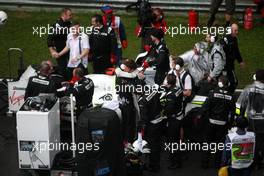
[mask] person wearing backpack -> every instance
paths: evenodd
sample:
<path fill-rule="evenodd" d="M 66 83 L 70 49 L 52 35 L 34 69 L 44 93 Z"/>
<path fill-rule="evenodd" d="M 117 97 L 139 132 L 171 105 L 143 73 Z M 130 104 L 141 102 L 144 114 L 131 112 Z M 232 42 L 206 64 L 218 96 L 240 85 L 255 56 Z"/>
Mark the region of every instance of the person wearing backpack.
<path fill-rule="evenodd" d="M 192 95 L 192 88 L 194 84 L 194 81 L 192 77 L 189 72 L 185 70 L 183 66 L 184 66 L 184 62 L 182 58 L 180 57 L 178 57 L 170 56 L 171 61 L 170 64 L 171 70 L 167 73 L 170 74 L 174 74 L 176 77 L 176 86 L 181 88 L 183 91 L 183 95 L 186 97 L 188 97 Z M 164 84 L 166 84 L 166 80 L 165 79 Z"/>
<path fill-rule="evenodd" d="M 183 91 L 183 96 L 184 96 L 183 101 L 183 105 L 184 115 L 185 113 L 185 107 L 186 107 L 188 102 L 191 102 L 194 97 L 196 90 L 195 84 L 194 80 L 189 72 L 190 71 L 185 70 L 184 66 L 184 62 L 182 58 L 180 57 L 176 57 L 171 55 L 170 58 L 170 66 L 171 70 L 167 73 L 170 74 L 174 74 L 176 77 L 176 86 L 181 88 Z M 165 79 L 163 83 L 163 85 L 167 85 L 167 80 Z"/>

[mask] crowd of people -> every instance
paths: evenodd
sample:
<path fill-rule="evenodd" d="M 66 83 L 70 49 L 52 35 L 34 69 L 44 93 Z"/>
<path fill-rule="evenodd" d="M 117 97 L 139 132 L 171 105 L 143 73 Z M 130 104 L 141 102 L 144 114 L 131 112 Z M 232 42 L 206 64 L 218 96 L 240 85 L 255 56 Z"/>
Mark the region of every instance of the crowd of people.
<path fill-rule="evenodd" d="M 256 71 L 254 83 L 245 89 L 241 94 L 237 102 L 241 112 L 236 112 L 236 100 L 234 96 L 238 83 L 235 70 L 236 59 L 243 69 L 245 65 L 238 47 L 238 32 L 239 28 L 237 24 L 232 24 L 227 16 L 227 25 L 231 27 L 231 33 L 220 38 L 215 34 L 207 34 L 204 41 L 197 42 L 192 50 L 180 55 L 171 55 L 164 37 L 167 26 L 162 10 L 158 8 L 152 9 L 152 20 L 149 27 L 141 24 L 137 27 L 137 35 L 142 38 L 142 45 L 141 50 L 147 53 L 139 62 L 122 57 L 122 50 L 128 47 L 125 27 L 120 18 L 114 14 L 113 9 L 108 5 L 101 8 L 103 15 L 93 15 L 91 21 L 93 28 L 89 36 L 80 30 L 80 22 L 71 22 L 72 16 L 72 10 L 68 8 L 63 9 L 60 17 L 53 26 L 58 29 L 71 28 L 70 33 L 53 34 L 48 36 L 47 42 L 51 56 L 58 62 L 56 67 L 49 61 L 44 61 L 41 65 L 37 76 L 31 77 L 28 84 L 25 97 L 36 96 L 40 93 L 56 93 L 59 97 L 72 94 L 76 97 L 77 117 L 83 110 L 91 108 L 94 89 L 94 85 L 91 79 L 84 77 L 88 72 L 88 63 L 92 61 L 94 74 L 105 74 L 109 68 L 115 68 L 116 80 L 117 85 L 125 87 L 125 85 L 145 87 L 147 78 L 144 72 L 149 69 L 155 69 L 154 84 L 146 90 L 138 91 L 127 89 L 117 92 L 119 99 L 119 104 L 122 114 L 122 134 L 125 148 L 134 142 L 137 132 L 144 131 L 144 139 L 148 141 L 150 150 L 148 168 L 152 172 L 160 172 L 160 157 L 163 146 L 162 142 L 164 136 L 169 143 L 178 143 L 187 139 L 184 133 L 184 122 L 187 115 L 185 108 L 196 94 L 207 96 L 206 101 L 199 110 L 198 117 L 204 119 L 206 126 L 203 134 L 205 143 L 231 143 L 232 147 L 223 151 L 217 151 L 215 158 L 215 165 L 218 169 L 223 166 L 229 166 L 231 175 L 250 175 L 253 160 L 256 167 L 261 167 L 264 154 L 264 128 L 263 124 L 264 112 L 264 69 Z M 176 169 L 182 167 L 182 159 L 184 152 L 178 151 L 169 155 L 170 164 L 167 169 Z M 202 168 L 208 168 L 210 161 L 210 152 L 204 152 L 202 158 Z M 212 9 L 212 15 L 208 22 L 210 27 L 214 20 L 215 10 Z M 228 130 L 235 126 L 239 127 L 236 132 L 228 135 Z M 234 11 L 230 8 L 230 14 Z"/>

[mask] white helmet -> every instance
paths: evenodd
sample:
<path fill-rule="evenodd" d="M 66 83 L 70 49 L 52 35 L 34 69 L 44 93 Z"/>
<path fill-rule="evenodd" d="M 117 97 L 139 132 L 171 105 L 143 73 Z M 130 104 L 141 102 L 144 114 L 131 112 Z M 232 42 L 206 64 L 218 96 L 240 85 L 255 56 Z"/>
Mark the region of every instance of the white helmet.
<path fill-rule="evenodd" d="M 0 25 L 4 25 L 6 22 L 8 17 L 6 13 L 4 11 L 0 11 Z"/>

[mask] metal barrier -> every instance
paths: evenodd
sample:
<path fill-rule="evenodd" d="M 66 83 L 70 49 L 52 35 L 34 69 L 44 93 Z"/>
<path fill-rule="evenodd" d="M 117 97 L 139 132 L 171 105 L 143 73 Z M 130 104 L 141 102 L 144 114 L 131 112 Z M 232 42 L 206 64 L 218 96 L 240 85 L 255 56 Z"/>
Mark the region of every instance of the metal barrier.
<path fill-rule="evenodd" d="M 19 53 L 20 55 L 18 59 L 19 59 L 18 77 L 19 78 L 22 74 L 24 71 L 24 65 L 23 54 L 23 50 L 19 48 L 9 48 L 8 51 L 8 61 L 9 67 L 8 65 L 9 69 L 9 79 L 14 79 L 15 77 L 16 76 L 12 74 L 12 69 L 10 68 L 14 66 L 12 65 L 11 61 L 11 53 L 14 51 Z"/>

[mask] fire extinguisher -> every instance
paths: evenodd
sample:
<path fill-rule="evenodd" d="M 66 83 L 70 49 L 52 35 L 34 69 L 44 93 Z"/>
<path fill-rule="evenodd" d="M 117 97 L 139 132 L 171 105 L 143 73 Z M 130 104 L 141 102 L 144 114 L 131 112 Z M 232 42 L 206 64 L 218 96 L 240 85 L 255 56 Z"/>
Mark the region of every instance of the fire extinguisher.
<path fill-rule="evenodd" d="M 191 29 L 191 30 L 195 29 L 198 25 L 199 21 L 198 17 L 198 13 L 194 10 L 190 10 L 188 13 L 189 19 L 189 26 Z"/>
<path fill-rule="evenodd" d="M 253 9 L 252 8 L 248 8 L 245 10 L 244 19 L 244 28 L 247 30 L 249 30 L 253 28 Z"/>
<path fill-rule="evenodd" d="M 255 4 L 257 4 L 261 3 L 261 0 L 253 0 Z"/>

